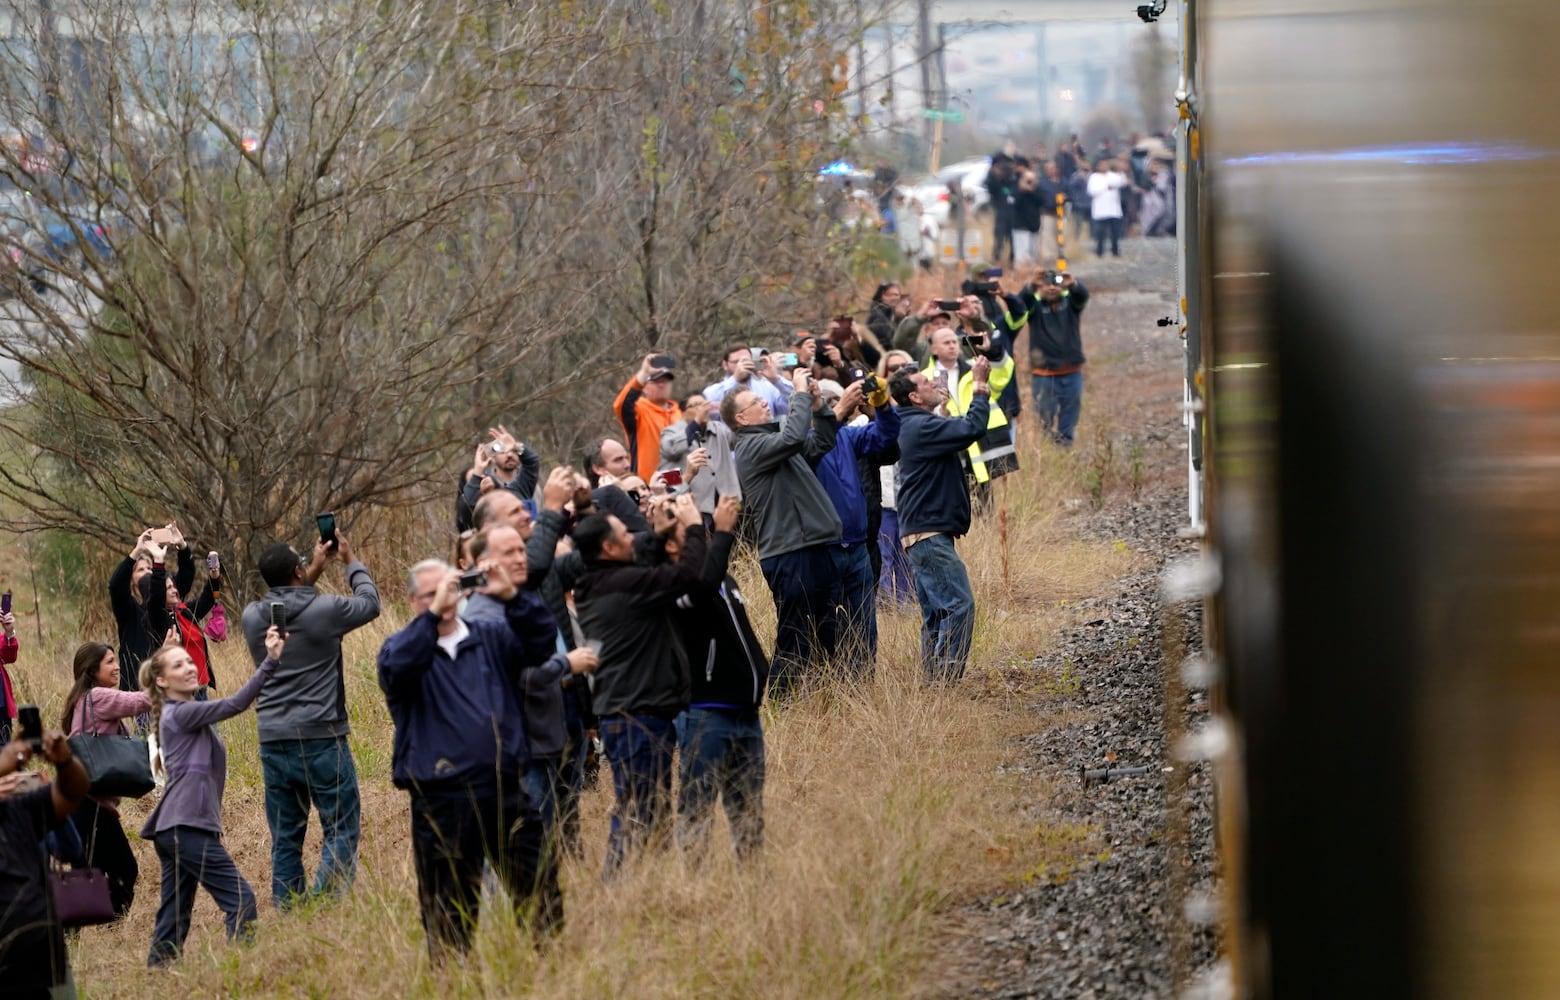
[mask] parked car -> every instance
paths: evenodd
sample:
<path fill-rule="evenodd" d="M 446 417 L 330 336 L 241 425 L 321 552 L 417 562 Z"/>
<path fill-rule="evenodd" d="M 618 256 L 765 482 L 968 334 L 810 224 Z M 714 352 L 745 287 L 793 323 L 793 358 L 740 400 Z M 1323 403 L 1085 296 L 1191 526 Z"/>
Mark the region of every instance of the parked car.
<path fill-rule="evenodd" d="M 101 209 L 93 205 L 74 205 L 56 209 L 39 204 L 36 199 L 24 195 L 0 203 L 0 298 L 12 298 L 22 293 L 22 281 L 30 282 L 33 292 L 43 294 L 53 288 L 56 272 L 76 273 L 113 259 L 114 253 L 110 238 L 112 228 L 119 217 L 117 211 Z"/>
<path fill-rule="evenodd" d="M 991 163 L 989 156 L 949 164 L 928 178 L 907 189 L 907 196 L 920 201 L 924 210 L 941 226 L 948 224 L 950 216 L 949 183 L 957 180 L 964 195 L 966 204 L 972 217 L 980 216 L 989 210 L 989 195 L 983 185 Z"/>

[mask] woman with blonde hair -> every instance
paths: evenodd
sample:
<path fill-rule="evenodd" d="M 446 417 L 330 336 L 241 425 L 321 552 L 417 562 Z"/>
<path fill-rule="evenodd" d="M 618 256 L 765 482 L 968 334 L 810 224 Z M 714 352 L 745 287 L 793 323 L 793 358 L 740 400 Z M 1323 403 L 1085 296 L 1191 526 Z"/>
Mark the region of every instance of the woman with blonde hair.
<path fill-rule="evenodd" d="M 223 911 L 229 940 L 250 938 L 258 912 L 254 893 L 222 843 L 221 807 L 226 775 L 226 751 L 214 725 L 249 708 L 278 664 L 285 639 L 274 624 L 265 632 L 266 655 L 247 684 L 227 698 L 197 702 L 196 695 L 202 689 L 198 669 L 186 648 L 166 644 L 141 665 L 141 686 L 151 695 L 153 730 L 160 743 L 167 784 L 160 801 L 143 826 L 140 836 L 154 843 L 161 867 L 161 896 L 147 965 L 160 968 L 177 958 L 187 936 L 197 886 L 206 888 Z"/>

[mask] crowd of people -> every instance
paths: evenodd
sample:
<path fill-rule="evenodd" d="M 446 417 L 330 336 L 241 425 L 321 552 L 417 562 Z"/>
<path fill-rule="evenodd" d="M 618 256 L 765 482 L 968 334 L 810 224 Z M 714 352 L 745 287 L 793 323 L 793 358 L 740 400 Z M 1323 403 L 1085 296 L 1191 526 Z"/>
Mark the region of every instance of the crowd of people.
<path fill-rule="evenodd" d="M 1113 139 L 1105 139 L 1091 155 L 1075 133 L 1051 151 L 1042 146 L 1032 155 L 1021 154 L 1012 145 L 991 155 L 989 168 L 981 182 L 991 214 L 993 259 L 1000 265 L 1024 270 L 1037 264 L 1051 266 L 1064 257 L 1080 258 L 1086 255 L 1085 229 L 1097 256 L 1120 256 L 1120 240 L 1133 230 L 1146 237 L 1174 236 L 1176 221 L 1173 137 L 1132 134 L 1127 141 L 1127 152 L 1117 152 Z M 880 230 L 894 236 L 904 257 L 931 271 L 946 226 L 974 225 L 975 200 L 961 178 L 948 182 L 949 219 L 942 224 L 914 194 L 893 186 L 896 175 L 888 171 L 879 204 Z"/>
<path fill-rule="evenodd" d="M 964 675 L 974 635 L 975 593 L 955 543 L 991 503 L 992 482 L 1020 470 L 1014 438 L 1022 403 L 1017 341 L 1027 333 L 1030 394 L 1047 437 L 1067 446 L 1078 422 L 1083 354 L 1079 319 L 1090 293 L 1071 273 L 1038 268 L 1020 285 L 994 266 L 977 269 L 956 298 L 916 302 L 895 282 L 877 287 L 864 320 L 835 316 L 826 333 L 796 332 L 777 344 L 731 343 L 713 380 L 675 391 L 687 373 L 669 353 L 644 355 L 611 404 L 623 435 L 594 440 L 579 464 L 542 471 L 541 455 L 501 425 L 490 429 L 456 484 L 452 558 L 420 560 L 407 574 L 408 621 L 379 648 L 376 673 L 394 726 L 391 781 L 408 795 L 411 850 L 424 929 L 435 961 L 469 948 L 490 872 L 538 938 L 557 933 L 565 917 L 558 862 L 580 851 L 580 797 L 603 756 L 614 795 L 603 877 L 612 879 L 657 844 L 703 855 L 716 805 L 726 810 L 737 856 L 754 858 L 764 844 L 765 742 L 760 710 L 766 698 L 789 702 L 827 677 L 858 684 L 876 669 L 879 607 L 916 601 L 921 615 L 923 682 L 950 685 Z M 332 518 L 306 553 L 283 540 L 260 549 L 255 566 L 268 589 L 238 619 L 255 671 L 245 685 L 220 698 L 208 643 L 227 640 L 220 557 L 211 552 L 197 593 L 197 559 L 176 523 L 145 530 L 107 582 L 119 644 L 82 643 L 57 732 L 24 732 L 8 744 L 0 782 L 0 822 L 19 831 L 10 852 L 68 821 L 84 842 L 81 857 L 106 875 L 116 915 L 133 908 L 139 872 L 114 796 L 93 792 L 63 735 L 148 733 L 164 778 L 160 796 L 140 830 L 160 861 L 160 896 L 147 963 L 160 968 L 180 956 L 198 887 L 213 896 L 233 940 L 255 933 L 257 898 L 223 845 L 221 815 L 227 760 L 218 724 L 254 706 L 271 854 L 271 900 L 279 913 L 350 892 L 356 871 L 362 814 L 350 733 L 342 639 L 382 614 L 378 584 Z M 766 650 L 731 569 L 740 543 L 751 546 L 775 608 L 775 639 Z M 0 956 L 0 977 L 59 982 L 60 951 L 9 947 Z M 37 754 L 56 765 L 57 779 L 31 792 L 4 778 Z M 10 859 L 17 887 L 44 883 L 40 856 Z M 303 853 L 312 812 L 323 837 L 312 880 Z M 13 618 L 4 611 L 0 660 L 17 659 Z M 342 568 L 341 596 L 315 586 L 333 562 Z M 6 676 L 7 713 L 18 711 Z"/>

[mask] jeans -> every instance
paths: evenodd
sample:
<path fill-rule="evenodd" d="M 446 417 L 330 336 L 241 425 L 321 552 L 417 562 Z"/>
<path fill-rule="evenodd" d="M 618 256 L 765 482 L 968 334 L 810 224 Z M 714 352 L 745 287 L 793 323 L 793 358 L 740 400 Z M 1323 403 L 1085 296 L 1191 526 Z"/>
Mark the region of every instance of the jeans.
<path fill-rule="evenodd" d="M 938 534 L 918 542 L 907 551 L 914 572 L 916 589 L 923 617 L 922 640 L 924 677 L 928 683 L 955 681 L 963 676 L 972 642 L 975 617 L 975 605 L 967 570 L 956 551 L 953 537 L 946 534 Z"/>
<path fill-rule="evenodd" d="M 914 596 L 912 573 L 908 558 L 902 545 L 898 525 L 897 510 L 883 508 L 882 521 L 877 541 L 882 554 L 882 569 L 879 581 L 879 592 L 897 603 L 909 602 Z"/>
<path fill-rule="evenodd" d="M 833 652 L 837 628 L 832 602 L 828 598 L 831 592 L 834 564 L 828 547 L 819 545 L 761 560 L 761 570 L 774 598 L 777 620 L 775 647 L 769 673 L 770 691 L 784 695 L 802 679 L 808 668 Z"/>
<path fill-rule="evenodd" d="M 859 679 L 869 675 L 874 667 L 878 635 L 874 594 L 875 581 L 867 549 L 869 544 L 864 542 L 843 547 L 834 546 L 829 549 L 833 568 L 832 604 L 836 608 L 838 636 L 836 650 L 850 676 Z"/>
<path fill-rule="evenodd" d="M 187 826 L 178 826 L 155 834 L 153 840 L 161 866 L 161 894 L 148 961 L 150 968 L 164 965 L 177 958 L 187 937 L 197 886 L 206 888 L 224 914 L 228 940 L 251 937 L 257 916 L 256 899 L 250 886 L 240 873 L 217 835 L 209 831 Z"/>
<path fill-rule="evenodd" d="M 672 720 L 645 714 L 626 714 L 601 718 L 599 731 L 611 767 L 616 804 L 611 815 L 604 877 L 610 877 L 653 835 L 664 835 L 671 811 L 675 728 Z"/>
<path fill-rule="evenodd" d="M 1110 243 L 1111 251 L 1114 256 L 1120 256 L 1119 243 L 1124 227 L 1124 220 L 1119 218 L 1094 219 L 1094 232 L 1096 244 L 1096 256 L 1104 256 L 1106 241 Z"/>
<path fill-rule="evenodd" d="M 346 892 L 354 880 L 360 830 L 360 800 L 354 761 L 345 736 L 329 738 L 264 742 L 259 745 L 265 791 L 265 813 L 272 841 L 272 895 L 276 909 L 286 910 L 312 895 Z M 319 813 L 323 834 L 322 856 L 311 893 L 308 889 L 302 854 L 311 803 Z"/>
<path fill-rule="evenodd" d="M 680 771 L 677 835 L 679 847 L 701 853 L 707 843 L 716 797 L 720 797 L 728 819 L 737 856 L 750 859 L 762 848 L 764 819 L 762 798 L 765 775 L 764 737 L 758 710 L 690 708 L 679 739 Z"/>
<path fill-rule="evenodd" d="M 1042 430 L 1056 442 L 1065 446 L 1072 445 L 1081 407 L 1081 395 L 1083 384 L 1083 376 L 1081 370 L 1063 375 L 1033 376 L 1032 389 Z"/>
<path fill-rule="evenodd" d="M 508 890 L 519 920 L 529 915 L 532 932 L 539 937 L 560 929 L 564 917 L 555 855 L 545 850 L 540 815 L 522 788 L 515 787 L 504 792 L 489 790 L 411 796 L 411 834 L 419 903 L 430 952 L 437 962 L 448 948 L 467 951 L 479 914 L 484 860 L 489 862 Z"/>

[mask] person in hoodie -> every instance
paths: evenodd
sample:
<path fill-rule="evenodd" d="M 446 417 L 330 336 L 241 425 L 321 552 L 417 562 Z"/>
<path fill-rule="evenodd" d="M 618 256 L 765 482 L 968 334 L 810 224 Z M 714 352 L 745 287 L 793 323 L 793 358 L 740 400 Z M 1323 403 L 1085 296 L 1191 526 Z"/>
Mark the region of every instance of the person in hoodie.
<path fill-rule="evenodd" d="M 850 425 L 864 405 L 865 381 L 860 378 L 845 388 L 827 379 L 819 383 L 819 392 L 839 423 L 835 446 L 820 459 L 814 471 L 842 522 L 841 542 L 829 547 L 833 565 L 832 599 L 839 616 L 839 639 L 836 650 L 853 676 L 859 679 L 869 674 L 875 662 L 877 639 L 875 596 L 876 579 L 869 550 L 876 547 L 876 532 L 871 528 L 860 467 L 896 455 L 900 420 L 889 399 L 886 383 L 876 383 L 869 406 L 876 418 L 863 425 Z"/>
<path fill-rule="evenodd" d="M 384 642 L 378 656 L 378 676 L 394 725 L 392 781 L 410 795 L 412 851 L 422 920 L 433 960 L 441 964 L 449 949 L 467 951 L 480 910 L 483 863 L 489 861 L 506 885 L 519 917 L 529 907 L 530 926 L 538 936 L 559 930 L 564 914 L 555 853 L 547 850 L 539 812 L 524 788 L 528 735 L 519 699 L 527 687 L 526 673 L 550 662 L 552 643 L 538 640 L 551 616 L 542 605 L 520 591 L 497 562 L 478 563 L 489 576 L 481 593 L 502 605 L 505 621 L 464 620 L 456 613 L 462 596 L 459 573 L 436 559 L 412 566 L 408 582 L 412 621 Z M 576 649 L 564 657 L 575 675 L 595 668 L 597 658 L 590 649 Z"/>
<path fill-rule="evenodd" d="M 679 739 L 679 787 L 677 803 L 677 843 L 697 856 L 707 845 L 712 816 L 717 797 L 725 809 L 738 858 L 750 860 L 762 849 L 764 820 L 765 742 L 759 711 L 766 684 L 768 658 L 746 612 L 746 603 L 735 581 L 726 573 L 741 505 L 735 498 L 724 497 L 713 514 L 714 526 L 699 583 L 677 601 L 676 629 L 691 662 L 690 697 Z M 684 555 L 674 535 L 666 540 L 666 557 L 677 563 Z"/>
<path fill-rule="evenodd" d="M 354 879 L 360 830 L 360 799 L 354 761 L 348 743 L 349 731 L 341 645 L 342 637 L 379 617 L 380 595 L 366 567 L 354 557 L 348 538 L 338 530 L 334 547 L 322 540 L 316 544 L 313 561 L 307 564 L 293 546 L 279 542 L 262 550 L 257 564 L 269 591 L 246 607 L 241 617 L 245 636 L 257 665 L 263 658 L 272 602 L 284 606 L 288 649 L 257 712 L 266 817 L 272 841 L 272 896 L 278 910 L 287 910 L 312 895 L 346 892 Z M 311 892 L 301 856 L 311 804 L 318 811 L 323 834 L 322 857 Z M 319 593 L 313 584 L 332 553 L 345 567 L 351 598 Z"/>
<path fill-rule="evenodd" d="M 573 536 L 585 568 L 574 587 L 579 624 L 587 644 L 599 644 L 600 665 L 593 679 L 593 707 L 611 767 L 616 801 L 610 824 L 605 874 L 611 877 L 650 836 L 661 834 L 670 816 L 675 719 L 689 704 L 689 661 L 671 625 L 670 614 L 677 600 L 700 580 L 707 544 L 702 519 L 690 496 L 683 494 L 673 499 L 658 499 L 652 509 L 652 523 L 660 536 L 678 534 L 685 561 L 677 564 L 645 565 L 636 560 L 636 544 L 621 520 L 612 515 L 592 514 L 578 523 Z"/>

